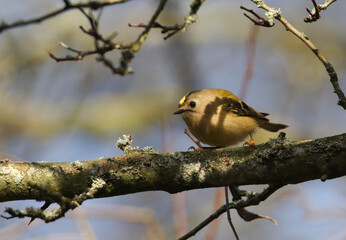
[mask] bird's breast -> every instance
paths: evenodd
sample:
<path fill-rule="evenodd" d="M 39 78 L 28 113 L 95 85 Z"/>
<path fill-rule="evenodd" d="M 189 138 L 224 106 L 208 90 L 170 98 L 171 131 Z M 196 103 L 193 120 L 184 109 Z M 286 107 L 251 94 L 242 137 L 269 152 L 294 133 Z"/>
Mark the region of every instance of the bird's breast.
<path fill-rule="evenodd" d="M 196 113 L 189 113 L 182 116 L 189 129 L 192 134 L 200 141 L 206 144 L 213 146 L 227 146 L 234 145 L 241 141 L 257 128 L 258 126 L 257 122 L 253 118 L 245 116 L 240 116 L 235 114 L 231 112 L 222 111 L 218 111 L 217 114 L 209 115 Z"/>

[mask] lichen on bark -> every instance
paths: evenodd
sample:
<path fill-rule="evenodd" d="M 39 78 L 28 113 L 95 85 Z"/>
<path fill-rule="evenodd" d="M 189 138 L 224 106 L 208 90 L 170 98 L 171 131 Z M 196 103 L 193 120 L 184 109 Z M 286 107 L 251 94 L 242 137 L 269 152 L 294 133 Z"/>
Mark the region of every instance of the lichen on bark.
<path fill-rule="evenodd" d="M 154 191 L 159 190 L 174 193 L 193 189 L 234 185 L 265 184 L 292 184 L 315 179 L 325 180 L 346 175 L 346 133 L 335 136 L 298 142 L 291 142 L 284 138 L 273 139 L 266 143 L 253 147 L 229 148 L 191 152 L 177 152 L 161 153 L 150 151 L 131 151 L 121 156 L 110 158 L 102 158 L 88 161 L 60 162 L 24 162 L 0 161 L 0 202 L 27 199 L 41 199 L 42 197 L 37 189 L 32 189 L 29 184 L 42 184 L 48 187 L 51 192 L 60 192 L 63 196 L 71 198 L 88 191 L 96 179 L 102 179 L 105 183 L 103 187 L 96 192 L 94 197 L 107 197 L 145 191 Z"/>

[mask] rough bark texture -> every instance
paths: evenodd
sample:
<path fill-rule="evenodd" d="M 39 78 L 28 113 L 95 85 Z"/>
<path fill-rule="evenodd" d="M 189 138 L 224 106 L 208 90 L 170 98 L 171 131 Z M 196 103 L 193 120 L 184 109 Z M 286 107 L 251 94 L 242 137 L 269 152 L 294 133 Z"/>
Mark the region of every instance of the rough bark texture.
<path fill-rule="evenodd" d="M 281 183 L 293 184 L 315 179 L 323 180 L 346 176 L 346 133 L 339 135 L 313 140 L 297 142 L 290 142 L 286 139 L 278 138 L 252 148 L 248 147 L 198 151 L 194 152 L 176 152 L 160 153 L 146 152 L 141 150 L 133 151 L 118 157 L 96 159 L 98 160 L 53 163 L 49 162 L 14 162 L 5 159 L 0 161 L 0 202 L 27 199 L 42 199 L 40 192 L 31 186 L 40 185 L 52 192 L 59 192 L 66 197 L 71 197 L 88 191 L 94 179 L 103 179 L 107 184 L 94 196 L 100 198 L 139 192 L 160 190 L 172 193 L 193 189 L 233 185 Z"/>

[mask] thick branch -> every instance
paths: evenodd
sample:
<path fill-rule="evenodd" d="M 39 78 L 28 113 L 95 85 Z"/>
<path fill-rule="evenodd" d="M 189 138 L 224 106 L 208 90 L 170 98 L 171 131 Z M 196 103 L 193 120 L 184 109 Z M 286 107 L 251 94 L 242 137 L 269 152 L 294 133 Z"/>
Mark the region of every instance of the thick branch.
<path fill-rule="evenodd" d="M 45 183 L 49 186 L 49 191 L 61 193 L 65 197 L 72 198 L 82 193 L 88 192 L 94 179 L 101 179 L 106 183 L 93 197 L 107 197 L 145 191 L 161 190 L 171 193 L 202 188 L 235 185 L 262 184 L 293 184 L 315 179 L 323 180 L 346 176 L 346 133 L 340 135 L 313 140 L 292 143 L 285 139 L 275 139 L 252 148 L 247 147 L 189 152 L 155 153 L 142 150 L 131 151 L 122 156 L 111 158 L 101 158 L 97 160 L 53 163 L 49 162 L 14 162 L 5 159 L 0 162 L 0 202 L 27 199 L 41 199 L 40 191 L 29 186 Z"/>

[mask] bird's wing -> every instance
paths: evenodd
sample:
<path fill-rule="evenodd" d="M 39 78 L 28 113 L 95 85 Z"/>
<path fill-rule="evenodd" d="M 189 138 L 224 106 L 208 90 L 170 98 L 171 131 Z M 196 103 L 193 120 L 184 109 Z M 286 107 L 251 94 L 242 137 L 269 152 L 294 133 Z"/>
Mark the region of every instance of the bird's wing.
<path fill-rule="evenodd" d="M 228 100 L 227 98 L 227 103 L 222 105 L 223 110 L 234 113 L 240 116 L 247 116 L 261 119 L 265 120 L 269 120 L 264 116 L 270 115 L 266 113 L 262 113 L 258 112 L 244 102 L 238 99 L 233 99 L 229 98 Z"/>

